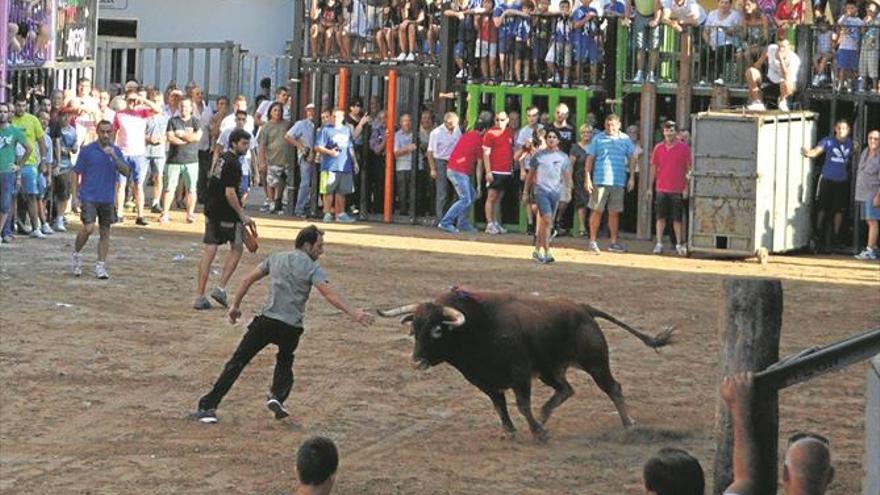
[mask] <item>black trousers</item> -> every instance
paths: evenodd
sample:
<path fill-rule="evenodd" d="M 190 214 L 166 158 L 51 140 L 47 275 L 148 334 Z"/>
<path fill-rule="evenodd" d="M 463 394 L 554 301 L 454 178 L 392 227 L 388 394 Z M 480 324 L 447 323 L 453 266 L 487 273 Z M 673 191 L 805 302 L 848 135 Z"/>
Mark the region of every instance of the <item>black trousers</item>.
<path fill-rule="evenodd" d="M 278 320 L 260 315 L 254 318 L 236 350 L 225 366 L 210 392 L 199 400 L 199 409 L 216 409 L 223 398 L 235 382 L 245 367 L 253 357 L 269 344 L 275 344 L 278 348 L 272 385 L 270 391 L 279 401 L 284 402 L 289 395 L 293 385 L 293 368 L 294 352 L 298 345 L 299 340 L 304 328 L 292 326 Z"/>
<path fill-rule="evenodd" d="M 212 154 L 210 150 L 198 150 L 198 173 L 196 191 L 197 203 L 204 204 L 206 198 L 208 181 L 208 175 L 210 171 L 212 163 Z"/>

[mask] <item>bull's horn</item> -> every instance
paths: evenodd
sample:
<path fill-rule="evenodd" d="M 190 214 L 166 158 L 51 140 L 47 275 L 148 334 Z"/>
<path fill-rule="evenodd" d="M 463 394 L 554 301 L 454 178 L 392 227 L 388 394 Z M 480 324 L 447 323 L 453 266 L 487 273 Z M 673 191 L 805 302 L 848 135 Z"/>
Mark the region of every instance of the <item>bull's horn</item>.
<path fill-rule="evenodd" d="M 458 310 L 448 306 L 444 306 L 443 309 L 444 320 L 444 324 L 454 328 L 462 326 L 465 323 L 466 319 L 464 314 Z"/>
<path fill-rule="evenodd" d="M 378 314 L 383 317 L 394 317 L 402 315 L 414 313 L 418 305 L 414 303 L 386 310 L 377 310 Z"/>

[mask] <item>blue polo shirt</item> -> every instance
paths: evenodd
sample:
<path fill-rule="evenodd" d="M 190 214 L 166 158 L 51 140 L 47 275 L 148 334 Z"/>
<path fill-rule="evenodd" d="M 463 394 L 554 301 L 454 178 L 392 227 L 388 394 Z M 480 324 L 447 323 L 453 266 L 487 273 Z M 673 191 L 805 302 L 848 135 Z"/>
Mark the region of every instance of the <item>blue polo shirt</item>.
<path fill-rule="evenodd" d="M 603 131 L 593 136 L 586 150 L 587 154 L 595 157 L 592 175 L 592 182 L 596 185 L 618 187 L 624 187 L 626 183 L 627 162 L 635 154 L 635 146 L 627 135 L 621 131 L 616 137 L 607 136 Z"/>
<path fill-rule="evenodd" d="M 116 163 L 102 149 L 97 141 L 96 141 L 81 148 L 74 170 L 81 178 L 81 183 L 79 187 L 79 197 L 81 201 L 99 203 L 115 203 L 117 172 Z M 124 160 L 121 150 L 116 145 L 111 145 L 118 157 Z"/>

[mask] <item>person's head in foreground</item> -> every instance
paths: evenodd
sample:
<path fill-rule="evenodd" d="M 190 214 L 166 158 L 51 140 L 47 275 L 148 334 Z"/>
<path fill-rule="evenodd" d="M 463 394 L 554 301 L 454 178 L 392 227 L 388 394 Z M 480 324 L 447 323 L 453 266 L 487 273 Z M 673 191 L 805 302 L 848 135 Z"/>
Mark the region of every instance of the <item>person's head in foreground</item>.
<path fill-rule="evenodd" d="M 705 483 L 703 470 L 698 460 L 685 451 L 680 449 L 667 447 L 662 449 L 645 463 L 643 470 L 643 476 L 646 495 L 704 495 Z"/>
<path fill-rule="evenodd" d="M 297 453 L 297 474 L 300 485 L 297 491 L 298 494 L 329 494 L 332 490 L 338 465 L 338 452 L 333 441 L 325 437 L 312 437 L 301 444 Z"/>

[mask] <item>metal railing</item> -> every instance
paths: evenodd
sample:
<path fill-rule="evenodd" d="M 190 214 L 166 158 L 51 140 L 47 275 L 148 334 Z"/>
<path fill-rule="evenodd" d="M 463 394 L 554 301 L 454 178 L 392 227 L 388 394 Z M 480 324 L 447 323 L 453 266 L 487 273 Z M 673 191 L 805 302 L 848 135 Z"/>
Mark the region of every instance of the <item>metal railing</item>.
<path fill-rule="evenodd" d="M 878 64 L 880 64 L 880 26 L 843 26 L 811 25 L 806 32 L 810 41 L 805 45 L 808 50 L 807 59 L 802 58 L 802 63 L 809 66 L 807 86 L 815 90 L 829 90 L 837 92 L 880 92 L 878 81 Z M 833 41 L 835 34 L 842 40 L 836 47 Z M 840 50 L 849 50 L 843 55 Z"/>
<path fill-rule="evenodd" d="M 106 88 L 115 83 L 121 84 L 132 78 L 142 83 L 164 88 L 169 82 L 175 81 L 180 87 L 193 80 L 202 87 L 207 98 L 213 99 L 219 96 L 232 96 L 240 90 L 240 56 L 242 52 L 239 44 L 229 41 L 214 43 L 204 43 L 182 42 L 178 43 L 156 42 L 145 42 L 99 39 L 97 51 L 96 66 L 97 86 Z"/>

